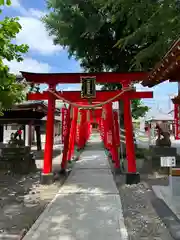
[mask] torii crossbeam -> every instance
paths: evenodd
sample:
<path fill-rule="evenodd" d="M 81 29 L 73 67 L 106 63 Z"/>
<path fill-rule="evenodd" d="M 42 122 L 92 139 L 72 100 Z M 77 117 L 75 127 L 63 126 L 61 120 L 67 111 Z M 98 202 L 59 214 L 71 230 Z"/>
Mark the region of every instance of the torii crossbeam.
<path fill-rule="evenodd" d="M 108 120 L 105 122 L 111 121 L 113 117 L 112 102 L 114 101 L 122 100 L 124 103 L 124 119 L 126 138 L 126 151 L 128 166 L 128 174 L 129 178 L 136 178 L 137 175 L 136 170 L 135 149 L 134 145 L 133 132 L 132 118 L 131 111 L 131 100 L 135 99 L 144 98 L 153 98 L 153 92 L 137 92 L 131 88 L 131 84 L 139 82 L 147 78 L 148 74 L 149 73 L 143 72 L 113 73 L 114 72 L 88 73 L 55 73 L 49 74 L 21 72 L 26 81 L 32 84 L 40 84 L 44 83 L 49 85 L 49 90 L 41 93 L 29 93 L 27 96 L 28 100 L 48 100 L 48 111 L 46 129 L 46 141 L 45 150 L 44 167 L 42 175 L 42 181 L 46 183 L 52 179 L 52 160 L 54 123 L 54 119 L 55 103 L 56 99 L 60 99 L 68 102 L 75 108 L 79 107 L 80 105 L 76 103 L 81 103 L 81 105 L 88 105 L 89 99 L 83 98 L 80 91 L 69 91 L 57 92 L 56 89 L 57 84 L 68 84 L 81 83 L 82 78 L 94 78 L 96 83 L 104 84 L 107 83 L 118 83 L 122 85 L 122 91 L 97 91 L 94 97 L 90 99 L 91 105 L 98 103 L 104 104 L 107 111 L 107 115 Z M 68 130 L 70 127 L 68 124 Z M 107 105 L 108 100 L 110 100 Z M 68 141 L 66 145 L 68 146 Z"/>

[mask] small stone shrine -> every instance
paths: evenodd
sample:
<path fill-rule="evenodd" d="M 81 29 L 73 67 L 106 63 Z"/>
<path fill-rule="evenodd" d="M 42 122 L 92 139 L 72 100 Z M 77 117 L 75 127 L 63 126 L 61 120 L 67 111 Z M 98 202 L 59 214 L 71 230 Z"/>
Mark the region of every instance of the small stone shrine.
<path fill-rule="evenodd" d="M 8 144 L 2 144 L 0 148 L 0 169 L 5 171 L 7 170 L 12 172 L 13 173 L 23 174 L 27 174 L 31 172 L 36 171 L 36 168 L 35 159 L 33 155 L 30 150 L 30 147 L 26 146 L 24 146 L 24 141 L 22 140 L 15 139 L 11 139 Z"/>

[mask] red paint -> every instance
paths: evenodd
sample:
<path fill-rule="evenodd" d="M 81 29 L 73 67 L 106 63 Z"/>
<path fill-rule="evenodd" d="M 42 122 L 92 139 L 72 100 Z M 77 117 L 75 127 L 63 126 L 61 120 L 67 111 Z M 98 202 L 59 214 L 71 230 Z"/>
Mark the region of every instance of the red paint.
<path fill-rule="evenodd" d="M 18 130 L 18 135 L 22 135 L 22 130 L 20 130 L 22 129 Z"/>
<path fill-rule="evenodd" d="M 63 92 L 57 92 L 59 96 L 60 96 L 72 102 L 76 102 L 77 103 L 79 102 L 88 104 L 88 103 L 87 99 L 85 99 L 81 98 L 81 92 L 79 91 L 65 91 Z M 114 102 L 119 100 L 122 99 L 122 100 L 126 98 L 124 97 L 127 96 L 127 94 L 130 99 L 149 98 L 153 98 L 153 92 L 139 92 L 129 91 L 124 93 L 114 100 L 113 100 Z M 91 104 L 96 103 L 103 102 L 114 97 L 123 91 L 116 90 L 118 91 L 97 91 L 96 94 L 96 98 L 95 98 L 93 103 Z M 48 92 L 46 91 L 42 93 L 31 93 L 27 94 L 27 99 L 30 100 L 47 100 L 48 98 Z"/>
<path fill-rule="evenodd" d="M 99 130 L 101 139 L 104 143 L 104 131 L 103 120 L 104 119 L 100 118 L 99 123 Z"/>
<path fill-rule="evenodd" d="M 71 124 L 71 118 L 70 116 L 71 106 L 69 106 L 68 110 L 66 124 L 67 122 L 67 130 L 64 140 L 64 147 L 62 160 L 61 165 L 61 169 L 66 169 L 67 163 L 67 158 L 69 143 L 70 132 Z"/>
<path fill-rule="evenodd" d="M 37 73 L 21 72 L 23 76 L 26 80 L 27 82 L 40 83 L 52 84 L 65 83 L 63 84 L 72 83 L 80 83 L 81 81 L 81 77 L 88 77 L 86 76 L 96 77 L 96 82 L 99 83 L 121 83 L 126 82 L 128 83 L 139 80 L 140 81 L 147 78 L 148 74 L 149 73 L 143 72 L 139 72 L 119 73 L 108 72 L 94 73 Z"/>
<path fill-rule="evenodd" d="M 64 139 L 67 134 L 67 123 L 68 109 L 67 108 L 63 108 L 61 109 L 62 115 L 62 143 L 64 143 Z"/>
<path fill-rule="evenodd" d="M 52 95 L 53 94 L 49 93 L 48 104 L 47 120 L 46 127 L 46 142 L 45 147 L 44 162 L 43 173 L 46 174 L 51 173 L 52 171 L 52 159 L 53 151 L 54 133 L 54 122 L 55 104 L 55 100 Z"/>
<path fill-rule="evenodd" d="M 69 148 L 67 158 L 69 160 L 71 160 L 72 156 L 74 152 L 75 137 L 76 135 L 77 122 L 78 112 L 78 108 L 73 108 L 73 118 L 71 124 L 70 137 L 69 144 Z"/>
<path fill-rule="evenodd" d="M 114 163 L 114 167 L 116 168 L 120 168 L 120 163 L 118 155 L 118 151 L 116 142 L 115 129 L 114 115 L 113 114 L 112 103 L 106 104 L 106 109 L 107 115 L 106 119 L 108 132 L 107 130 L 107 145 L 109 150 L 110 150 L 112 157 L 112 159 Z"/>
<path fill-rule="evenodd" d="M 178 104 L 174 104 L 174 116 L 175 130 L 175 139 L 178 140 L 180 139 L 180 105 Z"/>
<path fill-rule="evenodd" d="M 106 121 L 107 115 L 107 111 L 105 105 L 102 107 L 102 122 L 104 133 L 103 131 L 104 145 L 106 149 L 108 149 L 107 138 L 107 134 L 108 130 L 107 125 L 107 119 Z"/>
<path fill-rule="evenodd" d="M 50 83 L 55 85 L 59 83 L 78 83 L 81 81 L 81 77 L 86 76 L 96 76 L 96 83 L 121 83 L 125 88 L 132 82 L 138 80 L 146 79 L 148 73 L 139 72 L 133 73 L 89 73 L 49 74 L 32 73 L 22 72 L 23 76 L 28 82 L 39 83 Z M 105 147 L 111 151 L 113 160 L 116 168 L 119 168 L 120 163 L 117 148 L 120 141 L 119 133 L 118 132 L 119 128 L 116 114 L 113 114 L 112 103 L 110 103 L 100 109 L 92 111 L 91 112 L 90 122 L 95 121 L 99 123 L 99 128 L 101 132 L 101 136 L 104 142 Z M 79 148 L 83 148 L 91 132 L 91 126 L 87 117 L 87 110 L 80 110 L 82 115 L 80 124 L 77 125 L 77 120 L 76 123 L 76 128 L 73 125 L 75 126 L 75 118 L 71 123 L 70 114 L 70 108 L 67 113 L 64 112 L 63 118 L 67 117 L 67 119 L 62 120 L 68 124 L 63 125 L 64 147 L 62 163 L 61 165 L 62 169 L 66 169 L 67 159 L 72 156 L 74 145 L 74 138 Z M 153 98 L 153 92 L 141 92 L 129 91 L 124 93 L 114 100 L 113 101 L 123 100 L 125 105 L 124 112 L 126 135 L 126 149 L 128 164 L 128 172 L 136 172 L 135 151 L 134 147 L 133 132 L 130 104 L 130 99 L 149 98 Z M 48 91 L 41 93 L 32 93 L 28 94 L 28 100 L 48 100 L 48 109 L 47 128 L 46 141 L 44 167 L 43 172 L 47 173 L 51 172 L 52 168 L 53 135 L 54 121 L 55 101 L 56 97 L 51 95 Z M 80 91 L 72 91 L 68 92 L 64 91 L 65 92 L 57 92 L 60 96 L 69 101 L 84 104 L 88 104 L 87 98 L 82 100 Z M 91 104 L 102 102 L 112 98 L 122 92 L 120 91 L 96 91 L 96 97 Z M 105 113 L 101 121 L 102 109 Z M 76 139 L 74 136 L 76 130 Z M 70 129 L 71 131 L 71 137 L 70 134 Z"/>
<path fill-rule="evenodd" d="M 80 110 L 81 118 L 79 128 L 79 144 L 78 148 L 81 149 L 84 147 L 86 140 L 85 136 L 86 130 L 85 130 L 87 119 L 86 109 L 84 112 L 84 110 Z"/>
<path fill-rule="evenodd" d="M 128 172 L 135 173 L 136 171 L 136 166 L 135 153 L 135 149 L 133 135 L 132 114 L 131 116 L 131 103 L 130 98 L 129 100 L 128 97 L 124 100 L 124 124 L 125 128 L 126 144 L 126 154 L 128 165 Z"/>
<path fill-rule="evenodd" d="M 75 142 L 77 145 L 78 147 L 79 145 L 79 124 L 77 124 L 76 135 Z"/>
<path fill-rule="evenodd" d="M 120 145 L 120 134 L 119 127 L 118 116 L 118 112 L 113 111 L 115 112 L 113 112 L 114 116 L 114 120 L 115 134 L 116 145 L 119 147 Z"/>
<path fill-rule="evenodd" d="M 107 147 L 110 151 L 111 150 L 113 142 L 112 141 L 113 136 L 112 135 L 112 127 L 113 123 L 112 112 L 112 103 L 109 103 L 105 105 L 106 119 L 105 118 L 106 134 L 106 141 Z"/>

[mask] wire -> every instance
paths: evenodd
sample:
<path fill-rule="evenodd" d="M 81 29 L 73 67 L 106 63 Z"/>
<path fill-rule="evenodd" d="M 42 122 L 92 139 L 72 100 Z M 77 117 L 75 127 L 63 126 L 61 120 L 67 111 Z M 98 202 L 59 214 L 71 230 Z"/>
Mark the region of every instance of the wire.
<path fill-rule="evenodd" d="M 123 94 L 124 93 L 132 90 L 135 89 L 131 86 L 132 87 L 127 87 L 122 89 L 122 91 L 115 96 L 109 99 L 104 102 L 92 105 L 81 105 L 76 103 L 70 102 L 70 101 L 66 99 L 61 96 L 60 96 L 54 91 L 50 89 L 48 91 L 52 94 L 57 98 L 73 106 L 74 107 L 76 107 L 84 109 L 94 109 L 98 107 L 100 107 L 113 101 Z"/>

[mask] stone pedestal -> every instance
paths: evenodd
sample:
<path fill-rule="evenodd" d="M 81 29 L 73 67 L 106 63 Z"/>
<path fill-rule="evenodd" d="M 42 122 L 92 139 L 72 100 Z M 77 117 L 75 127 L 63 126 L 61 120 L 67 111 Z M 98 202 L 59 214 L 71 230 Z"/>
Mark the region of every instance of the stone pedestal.
<path fill-rule="evenodd" d="M 171 192 L 172 196 L 180 196 L 180 168 L 173 168 L 170 173 L 169 178 L 169 185 Z"/>
<path fill-rule="evenodd" d="M 169 168 L 167 167 L 161 167 L 161 157 L 176 157 L 176 161 L 177 165 L 180 163 L 179 158 L 177 156 L 177 149 L 173 147 L 164 147 L 154 146 L 150 146 L 149 158 L 150 163 L 151 161 L 152 171 L 158 171 L 159 173 L 168 174 L 169 172 Z"/>
<path fill-rule="evenodd" d="M 27 174 L 31 172 L 33 172 L 37 170 L 34 156 L 33 155 L 30 151 L 30 147 L 12 145 L 6 144 L 8 145 L 1 146 L 0 150 L 1 154 L 0 155 L 0 169 L 7 170 L 9 170 L 14 173 L 23 174 Z"/>
<path fill-rule="evenodd" d="M 45 174 L 43 174 L 42 172 L 40 181 L 42 185 L 49 185 L 53 184 L 54 180 L 54 176 L 53 173 Z"/>

